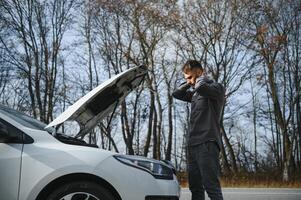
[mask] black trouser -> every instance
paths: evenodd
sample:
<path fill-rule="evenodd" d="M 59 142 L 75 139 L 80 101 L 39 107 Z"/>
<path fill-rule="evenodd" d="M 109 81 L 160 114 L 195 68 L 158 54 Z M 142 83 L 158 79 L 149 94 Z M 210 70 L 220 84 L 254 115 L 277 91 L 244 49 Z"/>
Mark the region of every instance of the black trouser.
<path fill-rule="evenodd" d="M 188 166 L 189 184 L 189 188 L 192 194 L 192 200 L 205 200 L 205 190 L 211 200 L 223 200 L 222 192 L 221 190 L 219 178 L 219 171 L 220 167 L 219 162 L 219 150 L 218 145 L 214 142 L 206 142 L 192 147 L 188 147 Z"/>

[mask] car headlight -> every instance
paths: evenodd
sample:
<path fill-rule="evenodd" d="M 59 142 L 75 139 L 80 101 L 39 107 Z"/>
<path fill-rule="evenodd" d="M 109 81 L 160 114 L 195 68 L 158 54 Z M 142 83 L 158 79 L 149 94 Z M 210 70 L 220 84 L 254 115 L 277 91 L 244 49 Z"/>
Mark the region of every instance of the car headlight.
<path fill-rule="evenodd" d="M 134 167 L 138 169 L 143 170 L 149 173 L 158 179 L 162 179 L 173 180 L 173 169 L 166 164 L 157 160 L 147 158 L 139 156 L 119 155 L 114 155 L 114 158 L 121 162 L 122 163 L 132 167 Z"/>

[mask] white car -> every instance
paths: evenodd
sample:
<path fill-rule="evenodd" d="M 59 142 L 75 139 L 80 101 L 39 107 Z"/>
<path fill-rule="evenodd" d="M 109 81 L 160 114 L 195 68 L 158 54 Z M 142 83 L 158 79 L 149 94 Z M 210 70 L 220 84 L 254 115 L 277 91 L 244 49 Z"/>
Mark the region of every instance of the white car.
<path fill-rule="evenodd" d="M 83 135 L 95 127 L 97 123 L 114 110 L 130 91 L 139 85 L 143 80 L 147 71 L 145 67 L 136 67 L 119 74 L 100 85 L 80 99 L 48 125 L 43 123 L 17 111 L 0 105 L 0 200 L 7 200 L 179 200 L 180 188 L 173 168 L 164 162 L 137 156 L 123 155 L 100 149 L 81 140 L 55 132 L 56 127 L 68 120 L 75 120 L 81 126 L 78 136 Z"/>

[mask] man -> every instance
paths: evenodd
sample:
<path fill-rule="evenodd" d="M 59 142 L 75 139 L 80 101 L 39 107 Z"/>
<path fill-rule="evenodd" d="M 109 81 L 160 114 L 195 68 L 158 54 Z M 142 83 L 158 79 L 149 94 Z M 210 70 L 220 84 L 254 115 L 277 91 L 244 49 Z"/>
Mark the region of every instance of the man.
<path fill-rule="evenodd" d="M 186 102 L 191 102 L 191 113 L 189 126 L 189 131 L 187 139 L 188 159 L 188 170 L 189 188 L 192 194 L 192 200 L 205 200 L 205 191 L 206 191 L 211 200 L 222 200 L 223 198 L 219 178 L 219 153 L 221 145 L 220 126 L 221 115 L 224 103 L 225 92 L 223 86 L 220 84 L 208 79 L 205 74 L 201 64 L 195 60 L 188 60 L 185 64 L 182 69 L 186 83 L 182 84 L 179 88 L 174 91 L 173 97 Z"/>

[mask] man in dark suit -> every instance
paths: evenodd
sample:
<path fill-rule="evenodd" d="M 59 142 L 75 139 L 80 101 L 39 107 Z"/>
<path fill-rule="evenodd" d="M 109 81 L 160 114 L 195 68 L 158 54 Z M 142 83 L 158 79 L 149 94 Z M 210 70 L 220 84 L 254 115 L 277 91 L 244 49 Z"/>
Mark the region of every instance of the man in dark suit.
<path fill-rule="evenodd" d="M 173 93 L 174 98 L 191 103 L 191 113 L 189 125 L 189 131 L 187 139 L 188 159 L 188 167 L 189 188 L 192 194 L 192 200 L 205 200 L 205 190 L 211 200 L 222 200 L 223 198 L 220 184 L 219 175 L 220 168 L 219 161 L 219 153 L 221 146 L 220 123 L 223 106 L 224 106 L 225 92 L 224 88 L 221 84 L 209 79 L 205 74 L 201 63 L 195 60 L 188 60 L 183 66 L 182 71 L 186 82 L 180 85 Z"/>

